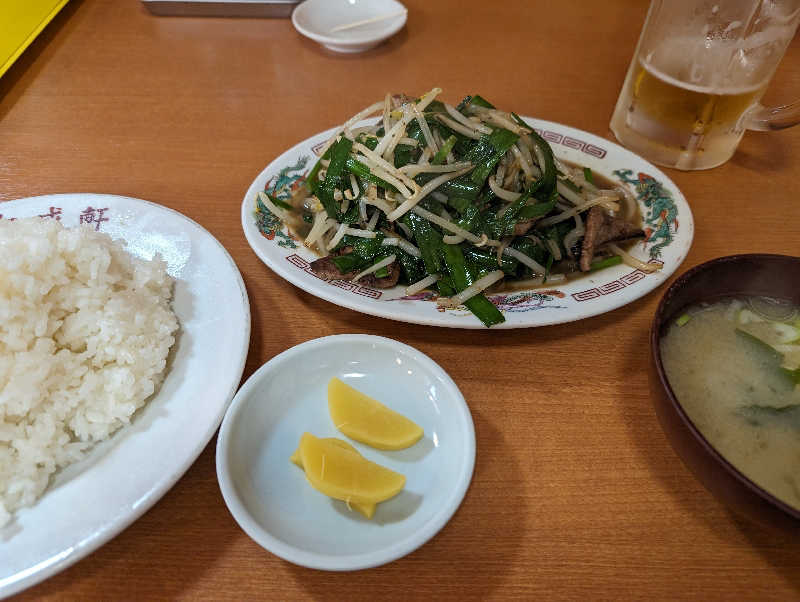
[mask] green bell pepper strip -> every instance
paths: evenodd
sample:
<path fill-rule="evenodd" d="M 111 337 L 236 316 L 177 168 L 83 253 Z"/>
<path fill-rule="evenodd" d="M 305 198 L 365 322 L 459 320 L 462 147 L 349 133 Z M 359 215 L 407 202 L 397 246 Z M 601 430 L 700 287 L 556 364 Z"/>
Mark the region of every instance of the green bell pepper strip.
<path fill-rule="evenodd" d="M 443 244 L 440 234 L 434 230 L 429 222 L 416 214 L 409 212 L 402 218 L 405 225 L 410 229 L 420 251 L 427 274 L 441 274 L 441 278 L 437 283 L 437 287 L 441 295 L 449 297 L 471 285 L 472 280 L 467 270 L 463 255 L 459 246 Z M 488 327 L 504 321 L 503 316 L 491 302 L 481 293 L 466 301 L 465 306 Z"/>
<path fill-rule="evenodd" d="M 443 245 L 441 234 L 435 231 L 429 222 L 415 213 L 409 212 L 403 216 L 402 221 L 411 231 L 415 242 L 420 250 L 421 256 L 425 270 L 429 274 L 440 274 L 441 278 L 436 284 L 440 294 L 449 297 L 456 293 L 451 278 L 443 272 L 443 264 L 440 250 Z"/>
<path fill-rule="evenodd" d="M 469 161 L 476 166 L 469 175 L 472 181 L 482 187 L 502 157 L 519 139 L 519 135 L 502 128 L 493 129 L 491 134 L 483 136 L 476 142 L 464 156 L 464 160 Z"/>
<path fill-rule="evenodd" d="M 477 141 L 451 129 L 438 119 L 431 122 L 432 128 L 437 128 L 443 141 L 455 136 L 456 141 L 452 149 L 455 155 L 461 157 L 467 154 Z"/>
<path fill-rule="evenodd" d="M 330 217 L 338 220 L 340 216 L 339 204 L 334 198 L 334 192 L 336 188 L 340 187 L 341 178 L 345 171 L 347 159 L 352 148 L 352 141 L 345 137 L 341 137 L 338 141 L 333 144 L 330 149 L 330 162 L 326 171 L 326 176 L 324 181 L 317 191 L 317 196 Z"/>
<path fill-rule="evenodd" d="M 565 220 L 540 231 L 544 236 L 556 242 L 563 255 L 569 255 L 568 251 L 564 245 L 564 237 L 574 228 L 572 220 Z"/>
<path fill-rule="evenodd" d="M 358 271 L 374 263 L 376 258 L 388 247 L 382 247 L 381 243 L 384 238 L 383 233 L 377 233 L 375 238 L 369 239 L 347 235 L 342 240 L 335 248 L 352 247 L 352 251 L 345 255 L 331 256 L 331 260 L 342 274 L 352 271 Z"/>
<path fill-rule="evenodd" d="M 484 325 L 488 327 L 504 322 L 505 318 L 497 308 L 482 292 L 467 300 L 464 304 L 472 313 L 482 321 Z"/>
<path fill-rule="evenodd" d="M 552 261 L 552 255 L 549 250 L 530 239 L 526 237 L 516 237 L 510 246 L 516 250 L 526 255 L 543 266 L 547 273 L 548 269 L 547 263 Z M 522 273 L 531 270 L 526 265 Z"/>
<path fill-rule="evenodd" d="M 441 273 L 442 269 L 442 264 L 440 256 L 439 248 L 442 244 L 441 235 L 435 231 L 429 222 L 425 219 L 413 212 L 407 212 L 402 219 L 403 223 L 410 229 L 415 242 L 420 250 L 421 257 L 428 274 L 434 274 Z"/>
<path fill-rule="evenodd" d="M 551 193 L 556 188 L 557 176 L 553 152 L 549 144 L 530 126 L 526 123 L 516 114 L 512 113 L 513 118 L 517 124 L 530 130 L 530 135 L 533 143 L 542 154 L 544 161 L 544 165 L 540 167 L 543 173 L 540 179 L 544 182 L 540 187 L 539 198 L 548 198 Z"/>
<path fill-rule="evenodd" d="M 482 248 L 477 248 L 473 246 L 465 246 L 462 250 L 466 261 L 472 265 L 477 266 L 482 270 L 495 270 L 499 267 L 507 274 L 511 276 L 515 276 L 520 262 L 516 259 L 507 255 L 502 255 L 500 264 L 498 264 L 496 252 L 492 250 L 486 250 Z"/>
<path fill-rule="evenodd" d="M 294 208 L 289 204 L 266 191 L 263 192 L 270 200 L 274 204 L 282 209 L 291 210 Z M 256 197 L 256 204 L 259 212 L 264 213 L 270 213 L 268 208 L 262 202 L 259 197 Z"/>
<path fill-rule="evenodd" d="M 455 196 L 472 201 L 477 199 L 489 175 L 505 152 L 518 140 L 519 136 L 510 131 L 499 128 L 493 131 L 492 135 L 484 136 L 477 141 L 454 133 L 442 126 L 441 130 L 448 134 L 447 142 L 454 136 L 457 140 L 454 149 L 457 154 L 463 156 L 463 160 L 472 162 L 476 167 L 469 173 L 444 183 L 437 190 L 450 197 Z M 415 178 L 416 182 L 422 186 L 440 174 L 422 173 Z M 459 137 L 465 141 L 462 148 L 458 147 L 463 144 Z"/>
<path fill-rule="evenodd" d="M 557 193 L 552 193 L 549 201 L 542 202 L 531 205 L 525 205 L 519 210 L 518 217 L 518 221 L 530 219 L 543 216 L 550 212 L 555 206 L 557 199 Z"/>
<path fill-rule="evenodd" d="M 443 103 L 438 100 L 432 100 L 428 105 L 423 112 L 424 115 L 430 115 L 438 113 L 442 113 L 446 114 L 446 110 Z M 416 102 L 419 103 L 421 99 L 417 99 Z"/>
<path fill-rule="evenodd" d="M 426 140 L 424 136 L 423 132 L 417 120 L 415 119 L 408 124 L 406 131 L 405 137 L 407 137 L 416 140 L 420 148 L 424 148 L 426 145 Z"/>
<path fill-rule="evenodd" d="M 495 108 L 494 106 L 479 95 L 469 95 L 462 100 L 457 107 L 457 110 L 463 112 L 469 105 L 473 105 L 491 109 Z"/>
<path fill-rule="evenodd" d="M 466 213 L 470 207 L 478 207 L 473 201 L 469 199 L 456 196 L 450 196 L 448 199 L 448 205 L 457 211 L 462 214 Z"/>
<path fill-rule="evenodd" d="M 592 272 L 616 265 L 622 264 L 622 257 L 617 255 L 597 260 L 591 263 L 589 272 Z"/>
<path fill-rule="evenodd" d="M 323 155 L 319 158 L 306 179 L 306 186 L 308 187 L 312 194 L 316 194 L 317 190 L 322 183 L 318 178 L 318 174 L 322 167 L 322 160 L 326 160 L 330 159 L 331 151 L 331 147 L 329 147 Z"/>
<path fill-rule="evenodd" d="M 563 177 L 565 174 L 559 170 L 557 170 L 557 176 L 561 177 L 563 178 L 560 180 L 563 185 L 571 190 L 576 193 L 581 193 L 582 188 L 570 180 Z"/>
<path fill-rule="evenodd" d="M 360 220 L 360 213 L 359 209 L 358 198 L 350 202 L 350 206 L 345 213 L 340 216 L 339 223 L 353 224 Z"/>
<path fill-rule="evenodd" d="M 372 174 L 369 167 L 359 161 L 351 155 L 349 155 L 346 160 L 346 169 L 348 171 L 356 176 L 385 189 L 392 191 L 397 192 L 396 187 L 386 182 L 382 179 Z"/>
<path fill-rule="evenodd" d="M 546 214 L 555 206 L 556 200 L 552 194 L 550 199 L 543 203 L 539 203 L 532 205 L 528 205 L 528 201 L 543 187 L 544 178 L 534 181 L 519 198 L 511 204 L 502 216 L 498 218 L 496 228 L 496 236 L 501 237 L 511 235 L 514 230 L 514 226 L 522 219 L 528 219 Z"/>
<path fill-rule="evenodd" d="M 451 277 L 445 274 L 443 274 L 436 284 L 437 288 L 441 296 L 449 297 L 455 294 L 455 288 Z"/>
<path fill-rule="evenodd" d="M 441 147 L 434 156 L 431 162 L 432 164 L 437 165 L 444 163 L 447 156 L 452 150 L 456 143 L 457 139 L 455 135 L 450 135 L 444 142 Z"/>
<path fill-rule="evenodd" d="M 394 151 L 394 167 L 399 168 L 409 164 L 415 161 L 414 156 L 416 153 L 416 148 L 409 145 L 401 144 L 397 144 Z"/>
<path fill-rule="evenodd" d="M 457 292 L 461 292 L 473 284 L 473 278 L 468 270 L 460 246 L 443 244 L 441 248 L 445 265 Z M 488 327 L 505 321 L 501 312 L 487 299 L 483 293 L 479 293 L 463 303 L 470 311 Z"/>
<path fill-rule="evenodd" d="M 424 265 L 421 259 L 416 258 L 403 251 L 400 247 L 387 247 L 392 250 L 397 256 L 397 260 L 401 266 L 405 274 L 407 282 L 412 283 L 419 281 L 426 276 L 426 273 Z"/>
<path fill-rule="evenodd" d="M 361 133 L 356 137 L 356 141 L 361 143 L 365 146 L 371 150 L 374 150 L 379 142 L 379 139 L 374 135 L 369 134 Z"/>
<path fill-rule="evenodd" d="M 470 232 L 474 232 L 479 222 L 479 208 L 471 203 L 462 213 L 461 218 L 456 221 L 456 224 L 461 228 Z"/>
<path fill-rule="evenodd" d="M 482 186 L 473 182 L 470 177 L 469 172 L 456 178 L 448 181 L 439 186 L 436 190 L 450 197 L 458 197 L 466 200 L 473 201 L 478 198 Z M 434 173 L 422 173 L 413 178 L 420 186 L 424 186 L 428 182 L 442 174 Z"/>

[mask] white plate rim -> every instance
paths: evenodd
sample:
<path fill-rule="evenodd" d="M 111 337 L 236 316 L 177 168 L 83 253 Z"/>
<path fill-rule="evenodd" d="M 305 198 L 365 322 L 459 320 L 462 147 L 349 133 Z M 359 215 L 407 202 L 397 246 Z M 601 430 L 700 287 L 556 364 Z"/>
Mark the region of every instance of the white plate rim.
<path fill-rule="evenodd" d="M 652 292 L 665 282 L 680 266 L 688 254 L 694 235 L 694 221 L 690 206 L 677 185 L 656 166 L 620 145 L 590 133 L 555 122 L 523 116 L 526 121 L 545 134 L 558 159 L 580 156 L 583 164 L 610 178 L 610 170 L 597 169 L 612 155 L 627 159 L 631 165 L 622 165 L 616 160 L 610 167 L 627 171 L 651 178 L 671 195 L 674 207 L 680 218 L 680 227 L 667 223 L 668 234 L 674 237 L 664 249 L 670 257 L 663 269 L 647 275 L 623 264 L 571 281 L 587 286 L 582 292 L 573 290 L 579 285 L 556 286 L 552 288 L 564 293 L 564 302 L 572 304 L 567 311 L 531 311 L 522 314 L 504 311 L 505 322 L 492 326 L 493 330 L 555 325 L 592 317 L 618 309 Z M 246 192 L 241 207 L 241 221 L 247 242 L 264 264 L 281 277 L 302 290 L 331 303 L 366 314 L 408 323 L 452 328 L 485 329 L 484 325 L 468 312 L 455 316 L 450 313 L 429 312 L 424 317 L 400 304 L 435 303 L 428 301 L 376 301 L 365 296 L 360 292 L 353 294 L 305 272 L 299 266 L 284 260 L 289 255 L 282 252 L 275 243 L 269 244 L 253 222 L 253 212 L 256 195 L 279 170 L 290 165 L 300 155 L 310 155 L 312 162 L 318 157 L 312 150 L 339 129 L 335 127 L 309 137 L 280 154 L 257 175 Z M 306 263 L 317 256 L 300 244 L 293 255 Z M 356 125 L 372 124 L 375 120 L 365 120 Z M 561 136 L 562 142 L 556 144 L 552 136 Z M 355 286 L 354 289 L 373 291 L 365 287 Z M 529 315 L 530 319 L 520 319 L 520 315 Z M 540 290 L 528 291 L 535 294 Z"/>
<path fill-rule="evenodd" d="M 11 596 L 37 584 L 71 566 L 105 544 L 128 527 L 145 513 L 169 491 L 193 464 L 213 437 L 240 383 L 249 348 L 251 321 L 249 298 L 239 269 L 229 252 L 213 235 L 197 222 L 176 210 L 147 200 L 120 195 L 100 193 L 58 193 L 12 199 L 0 202 L 0 215 L 5 208 L 23 204 L 56 201 L 61 204 L 77 197 L 96 200 L 111 199 L 136 205 L 140 204 L 154 211 L 162 211 L 188 224 L 213 243 L 216 250 L 221 251 L 229 263 L 234 278 L 237 282 L 244 312 L 242 316 L 243 335 L 241 353 L 233 370 L 230 386 L 226 398 L 189 455 L 179 462 L 175 470 L 161 479 L 150 489 L 146 500 L 130 511 L 119 516 L 109 524 L 104 525 L 91 537 L 76 543 L 75 547 L 68 548 L 20 572 L 0 578 L 0 598 Z"/>
<path fill-rule="evenodd" d="M 475 465 L 476 443 L 474 424 L 469 408 L 458 386 L 444 369 L 431 358 L 414 347 L 386 337 L 364 334 L 336 334 L 309 340 L 292 347 L 270 359 L 251 375 L 237 393 L 227 410 L 220 429 L 217 443 L 216 462 L 218 482 L 227 507 L 236 521 L 249 537 L 273 554 L 295 564 L 309 568 L 332 571 L 349 571 L 373 568 L 396 560 L 419 548 L 437 534 L 447 523 L 459 508 L 471 483 Z M 459 412 L 458 417 L 465 425 L 465 462 L 456 486 L 451 493 L 447 504 L 431 517 L 423 529 L 378 553 L 362 554 L 346 556 L 329 556 L 301 550 L 286 543 L 273 536 L 254 521 L 236 493 L 236 488 L 226 468 L 228 443 L 237 414 L 259 381 L 286 362 L 312 348 L 320 348 L 339 343 L 362 344 L 381 344 L 410 356 L 430 370 L 447 388 L 456 401 Z"/>

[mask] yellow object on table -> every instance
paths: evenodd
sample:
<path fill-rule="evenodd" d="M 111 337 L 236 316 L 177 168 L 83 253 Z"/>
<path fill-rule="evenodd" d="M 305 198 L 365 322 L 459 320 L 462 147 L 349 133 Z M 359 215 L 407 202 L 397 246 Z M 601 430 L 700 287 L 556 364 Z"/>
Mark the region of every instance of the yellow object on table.
<path fill-rule="evenodd" d="M 421 439 L 424 433 L 421 427 L 406 417 L 392 410 L 381 403 L 334 377 L 328 383 L 328 405 L 331 418 L 336 428 L 349 437 L 378 449 L 387 450 L 400 450 L 411 446 Z"/>
<path fill-rule="evenodd" d="M 314 488 L 328 496 L 349 503 L 356 502 L 362 505 L 376 504 L 391 498 L 399 493 L 405 485 L 406 480 L 405 476 L 366 459 L 356 451 L 337 443 L 332 443 L 330 438 L 318 438 L 306 432 L 301 437 L 298 449 L 299 462 L 304 468 L 307 480 Z"/>
<path fill-rule="evenodd" d="M 69 0 L 0 0 L 0 77 L 4 74 L 21 54 L 67 2 Z"/>
<path fill-rule="evenodd" d="M 346 504 L 359 511 L 365 518 L 370 519 L 374 515 L 376 503 L 362 503 L 351 501 Z M 333 445 L 347 450 L 360 456 L 357 450 L 350 444 L 340 439 L 334 438 L 325 438 L 320 440 L 326 444 Z M 290 456 L 290 461 L 299 467 L 305 470 L 303 463 L 300 447 Z"/>

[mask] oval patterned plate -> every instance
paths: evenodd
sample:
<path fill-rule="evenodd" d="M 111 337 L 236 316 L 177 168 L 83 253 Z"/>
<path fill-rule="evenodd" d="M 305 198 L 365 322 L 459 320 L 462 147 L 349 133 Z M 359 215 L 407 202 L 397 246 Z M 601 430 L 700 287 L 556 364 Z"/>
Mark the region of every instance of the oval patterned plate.
<path fill-rule="evenodd" d="M 589 133 L 553 122 L 523 117 L 548 141 L 558 159 L 591 168 L 593 172 L 629 188 L 640 204 L 646 238 L 630 252 L 643 261 L 663 264 L 660 270 L 648 273 L 621 264 L 552 287 L 496 294 L 488 297 L 504 314 L 506 321 L 491 328 L 519 328 L 554 324 L 586 318 L 624 306 L 655 289 L 675 271 L 687 255 L 693 238 L 694 226 L 691 210 L 679 189 L 664 173 L 646 160 L 616 144 Z M 281 195 L 300 185 L 316 161 L 320 150 L 335 128 L 303 141 L 284 153 L 267 166 L 252 183 L 242 203 L 242 225 L 249 244 L 264 263 L 279 275 L 305 291 L 335 304 L 368 314 L 411 323 L 458 328 L 485 328 L 465 307 L 446 311 L 438 307 L 432 293 L 422 293 L 413 297 L 403 297 L 403 287 L 380 290 L 341 280 L 324 280 L 312 273 L 309 264 L 318 256 L 308 249 L 273 215 L 257 211 L 257 193 L 263 189 Z"/>

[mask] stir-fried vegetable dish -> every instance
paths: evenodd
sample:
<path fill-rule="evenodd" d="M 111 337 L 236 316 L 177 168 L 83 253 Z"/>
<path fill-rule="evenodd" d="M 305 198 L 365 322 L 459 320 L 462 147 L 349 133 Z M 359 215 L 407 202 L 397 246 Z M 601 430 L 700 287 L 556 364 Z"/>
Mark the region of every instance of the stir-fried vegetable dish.
<path fill-rule="evenodd" d="M 549 144 L 516 114 L 499 110 L 480 96 L 468 96 L 456 107 L 437 99 L 441 91 L 437 87 L 419 98 L 388 94 L 344 123 L 325 145 L 304 185 L 287 201 L 265 192 L 259 194 L 258 211 L 269 211 L 283 221 L 322 257 L 311 264 L 315 273 L 326 278 L 345 279 L 381 289 L 403 284 L 409 297 L 429 288 L 439 294 L 438 304 L 449 307 L 465 306 L 488 327 L 504 321 L 503 315 L 487 298 L 484 291 L 510 286 L 522 288 L 562 283 L 570 274 L 597 270 L 624 262 L 651 272 L 654 266 L 637 261 L 615 243 L 641 237 L 636 200 L 622 187 L 602 189 L 590 169 L 568 165 L 556 159 Z M 364 126 L 361 122 L 380 113 L 377 123 Z"/>

